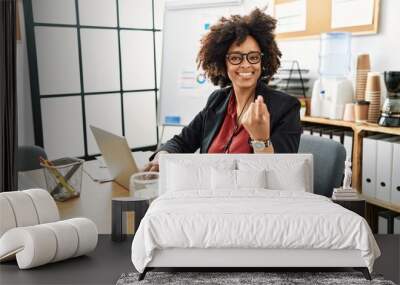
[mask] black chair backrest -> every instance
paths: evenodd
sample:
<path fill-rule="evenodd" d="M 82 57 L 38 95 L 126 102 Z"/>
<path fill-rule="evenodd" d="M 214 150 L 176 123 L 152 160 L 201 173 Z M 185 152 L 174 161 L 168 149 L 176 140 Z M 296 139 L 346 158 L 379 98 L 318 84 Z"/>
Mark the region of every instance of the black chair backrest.
<path fill-rule="evenodd" d="M 308 135 L 302 135 L 300 140 L 299 153 L 309 153 L 313 154 L 314 178 L 314 193 L 330 197 L 332 196 L 333 188 L 341 186 L 344 170 L 344 164 L 346 157 L 346 151 L 343 145 L 333 140 L 316 136 Z"/>
<path fill-rule="evenodd" d="M 32 170 L 39 169 L 41 168 L 40 161 L 40 157 L 47 159 L 47 156 L 43 148 L 42 148 L 38 146 L 18 146 L 16 162 L 16 165 L 17 171 L 28 171 Z"/>

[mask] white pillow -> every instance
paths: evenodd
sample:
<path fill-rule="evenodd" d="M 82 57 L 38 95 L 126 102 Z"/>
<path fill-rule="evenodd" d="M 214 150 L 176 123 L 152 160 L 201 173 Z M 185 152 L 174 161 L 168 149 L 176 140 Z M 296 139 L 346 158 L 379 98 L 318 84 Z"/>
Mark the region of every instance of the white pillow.
<path fill-rule="evenodd" d="M 266 175 L 267 173 L 265 169 L 261 169 L 263 170 L 236 170 L 236 174 L 237 188 L 267 188 L 267 177 Z"/>
<path fill-rule="evenodd" d="M 267 185 L 268 189 L 275 190 L 303 191 L 304 193 L 307 189 L 308 181 L 307 170 L 306 166 L 304 162 L 300 163 L 293 164 L 290 168 L 282 169 L 271 169 L 267 171 Z"/>
<path fill-rule="evenodd" d="M 273 190 L 305 191 L 311 188 L 312 181 L 309 181 L 309 171 L 311 171 L 307 162 L 303 160 L 284 158 L 271 156 L 271 157 L 263 159 L 241 159 L 237 161 L 239 171 L 240 170 L 249 170 L 253 171 L 261 169 L 266 169 L 266 174 L 267 188 Z"/>
<path fill-rule="evenodd" d="M 235 190 L 236 188 L 236 172 L 235 170 L 231 170 L 221 169 L 212 168 L 211 171 L 211 189 L 214 190 L 219 190 L 223 189 L 230 190 Z"/>
<path fill-rule="evenodd" d="M 243 188 L 266 188 L 266 170 L 234 170 L 218 169 L 212 168 L 211 173 L 211 189 L 215 191 L 216 190 L 239 190 Z"/>
<path fill-rule="evenodd" d="M 228 170 L 233 170 L 235 167 L 235 160 L 221 160 L 210 162 L 201 162 L 194 160 L 176 160 L 174 161 L 169 161 L 167 165 L 167 171 L 168 175 L 166 179 L 166 190 L 169 191 L 201 190 L 211 190 L 211 170 L 212 168 Z"/>

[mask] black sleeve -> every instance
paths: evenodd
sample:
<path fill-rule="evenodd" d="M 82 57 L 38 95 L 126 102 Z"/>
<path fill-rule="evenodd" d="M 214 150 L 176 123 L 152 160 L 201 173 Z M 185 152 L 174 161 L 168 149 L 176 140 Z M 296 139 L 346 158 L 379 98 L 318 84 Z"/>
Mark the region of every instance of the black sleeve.
<path fill-rule="evenodd" d="M 196 151 L 200 146 L 202 135 L 203 126 L 205 109 L 201 110 L 190 123 L 189 125 L 184 127 L 179 135 L 176 135 L 168 141 L 155 152 L 157 152 L 162 150 L 171 153 L 192 153 Z"/>
<path fill-rule="evenodd" d="M 285 112 L 281 115 L 276 127 L 272 130 L 271 139 L 274 149 L 274 153 L 297 153 L 299 145 L 301 133 L 300 114 L 300 103 L 296 98 L 291 98 L 290 102 L 288 102 L 288 108 L 285 108 Z"/>
<path fill-rule="evenodd" d="M 184 127 L 179 135 L 176 135 L 168 141 L 153 153 L 149 160 L 151 161 L 154 157 L 159 151 L 166 151 L 170 153 L 194 153 L 199 147 L 200 149 L 203 133 L 203 127 L 205 115 L 210 104 L 214 99 L 217 94 L 217 91 L 214 91 L 209 97 L 206 105 L 203 110 L 199 112 L 189 124 L 189 125 Z"/>

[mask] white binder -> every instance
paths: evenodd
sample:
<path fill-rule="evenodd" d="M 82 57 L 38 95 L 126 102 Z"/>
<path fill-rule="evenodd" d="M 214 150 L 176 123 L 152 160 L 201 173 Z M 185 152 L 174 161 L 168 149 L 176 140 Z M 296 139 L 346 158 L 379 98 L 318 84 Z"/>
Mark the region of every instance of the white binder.
<path fill-rule="evenodd" d="M 389 221 L 383 217 L 379 216 L 378 217 L 378 234 L 388 234 L 388 227 Z"/>
<path fill-rule="evenodd" d="M 353 133 L 351 132 L 345 132 L 343 142 L 344 148 L 345 146 L 346 154 L 346 160 L 351 161 L 352 161 L 352 157 L 353 143 Z"/>
<path fill-rule="evenodd" d="M 393 143 L 393 153 L 392 170 L 391 191 L 391 202 L 395 204 L 400 205 L 400 141 L 396 141 L 398 142 Z M 400 228 L 400 217 L 398 220 L 399 226 Z"/>
<path fill-rule="evenodd" d="M 376 175 L 377 179 L 376 180 L 377 184 L 376 185 L 376 198 L 390 203 L 391 193 L 392 167 L 393 157 L 393 147 L 394 143 L 400 139 L 396 136 L 397 137 L 393 137 L 385 139 L 377 140 L 377 164 Z"/>
<path fill-rule="evenodd" d="M 312 135 L 315 136 L 316 136 L 320 137 L 321 135 L 321 129 L 317 128 L 313 128 L 312 131 Z"/>
<path fill-rule="evenodd" d="M 332 140 L 336 141 L 342 144 L 343 144 L 344 138 L 344 133 L 346 133 L 342 130 L 340 129 L 333 129 L 332 132 Z"/>
<path fill-rule="evenodd" d="M 400 234 L 400 216 L 396 217 L 395 216 L 394 223 L 394 234 Z"/>
<path fill-rule="evenodd" d="M 367 196 L 375 198 L 376 196 L 376 187 L 377 183 L 376 182 L 377 146 L 377 140 L 386 138 L 391 137 L 388 135 L 380 134 L 363 138 L 363 142 L 362 165 L 362 193 Z"/>
<path fill-rule="evenodd" d="M 341 136 L 337 134 L 332 134 L 332 138 L 333 140 L 338 142 L 341 143 Z"/>

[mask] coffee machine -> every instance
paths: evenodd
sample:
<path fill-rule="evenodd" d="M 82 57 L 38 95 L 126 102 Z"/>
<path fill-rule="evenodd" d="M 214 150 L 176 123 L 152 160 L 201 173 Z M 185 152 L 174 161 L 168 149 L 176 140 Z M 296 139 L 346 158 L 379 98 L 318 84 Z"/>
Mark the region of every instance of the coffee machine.
<path fill-rule="evenodd" d="M 384 74 L 384 79 L 387 90 L 387 96 L 384 102 L 378 124 L 382 126 L 393 127 L 400 127 L 400 71 L 385 71 Z"/>

